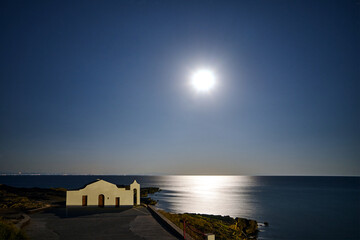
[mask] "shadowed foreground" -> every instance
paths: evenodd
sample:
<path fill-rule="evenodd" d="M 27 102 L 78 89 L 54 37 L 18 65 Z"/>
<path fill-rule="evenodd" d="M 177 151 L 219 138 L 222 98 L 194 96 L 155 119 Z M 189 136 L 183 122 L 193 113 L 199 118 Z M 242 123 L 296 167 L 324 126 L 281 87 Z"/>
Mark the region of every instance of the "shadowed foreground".
<path fill-rule="evenodd" d="M 38 240 L 45 239 L 51 240 L 56 239 L 130 239 L 169 240 L 177 239 L 164 229 L 151 215 L 145 207 L 138 207 L 128 209 L 126 208 L 118 210 L 108 210 L 102 211 L 102 209 L 91 209 L 89 214 L 84 214 L 83 209 L 68 209 L 68 213 L 65 208 L 54 209 L 50 211 L 31 215 L 31 220 L 29 225 L 24 228 L 30 239 Z"/>

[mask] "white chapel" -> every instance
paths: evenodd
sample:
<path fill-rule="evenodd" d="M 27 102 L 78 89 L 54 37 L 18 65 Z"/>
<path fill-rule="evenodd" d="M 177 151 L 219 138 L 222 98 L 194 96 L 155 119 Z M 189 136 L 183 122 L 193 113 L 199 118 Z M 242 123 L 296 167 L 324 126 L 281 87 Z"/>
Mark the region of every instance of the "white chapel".
<path fill-rule="evenodd" d="M 119 187 L 116 185 L 106 181 L 98 179 L 94 182 L 87 184 L 84 188 L 77 190 L 71 190 L 67 191 L 66 198 L 66 206 L 88 206 L 111 207 L 128 206 L 140 204 L 140 184 L 135 181 L 131 184 L 130 184 L 129 188 Z"/>

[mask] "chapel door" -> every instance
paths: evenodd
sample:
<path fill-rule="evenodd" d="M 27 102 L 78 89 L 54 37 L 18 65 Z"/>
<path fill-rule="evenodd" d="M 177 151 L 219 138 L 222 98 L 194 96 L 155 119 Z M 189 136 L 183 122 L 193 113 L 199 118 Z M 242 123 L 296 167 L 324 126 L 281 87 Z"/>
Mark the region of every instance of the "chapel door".
<path fill-rule="evenodd" d="M 87 206 L 87 195 L 83 195 L 82 198 L 82 206 Z"/>
<path fill-rule="evenodd" d="M 137 203 L 137 196 L 138 192 L 137 194 L 137 189 L 132 190 L 134 191 L 133 198 L 133 205 L 137 205 L 140 203 Z"/>
<path fill-rule="evenodd" d="M 115 207 L 119 207 L 120 205 L 120 198 L 118 197 L 116 197 L 115 202 Z"/>
<path fill-rule="evenodd" d="M 100 207 L 104 207 L 104 196 L 102 193 L 100 196 L 99 194 L 98 205 Z"/>

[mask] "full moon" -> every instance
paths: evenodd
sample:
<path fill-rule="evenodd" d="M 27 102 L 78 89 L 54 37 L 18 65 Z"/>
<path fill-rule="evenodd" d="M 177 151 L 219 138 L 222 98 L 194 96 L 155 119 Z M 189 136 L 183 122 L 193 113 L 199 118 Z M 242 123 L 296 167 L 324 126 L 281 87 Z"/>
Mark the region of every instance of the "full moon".
<path fill-rule="evenodd" d="M 208 92 L 213 89 L 216 83 L 216 81 L 214 73 L 211 71 L 206 69 L 202 69 L 197 71 L 192 75 L 191 80 L 191 84 L 194 89 L 199 92 Z"/>

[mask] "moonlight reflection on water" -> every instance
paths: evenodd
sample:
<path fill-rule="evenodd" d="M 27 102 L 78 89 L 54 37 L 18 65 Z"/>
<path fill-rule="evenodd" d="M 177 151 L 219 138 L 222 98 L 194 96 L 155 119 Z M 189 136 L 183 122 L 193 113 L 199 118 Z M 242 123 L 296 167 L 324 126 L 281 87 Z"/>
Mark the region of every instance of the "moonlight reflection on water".
<path fill-rule="evenodd" d="M 253 215 L 258 208 L 255 206 L 249 194 L 250 189 L 254 184 L 252 177 L 226 176 L 166 176 L 166 181 L 161 183 L 163 190 L 157 197 L 159 201 L 158 207 L 167 210 L 171 210 L 175 212 L 187 212 L 192 213 L 215 214 L 247 217 Z M 160 199 L 166 198 L 166 204 Z"/>

